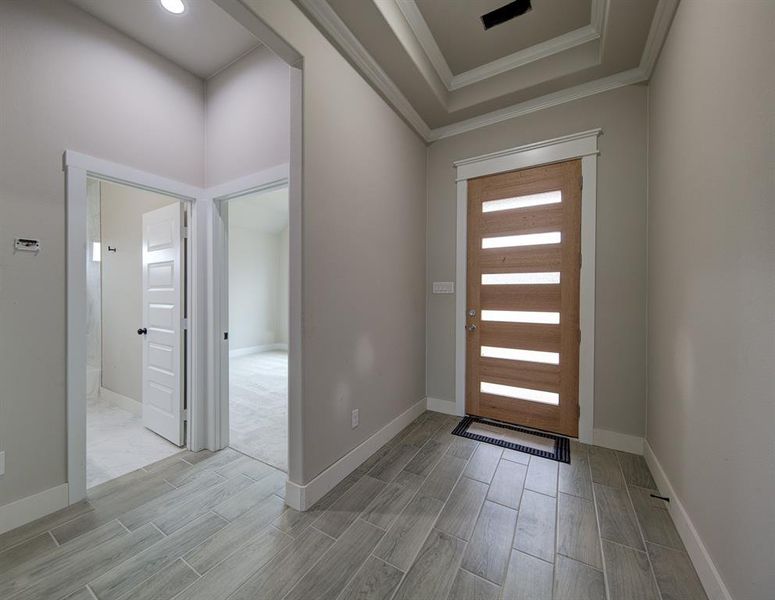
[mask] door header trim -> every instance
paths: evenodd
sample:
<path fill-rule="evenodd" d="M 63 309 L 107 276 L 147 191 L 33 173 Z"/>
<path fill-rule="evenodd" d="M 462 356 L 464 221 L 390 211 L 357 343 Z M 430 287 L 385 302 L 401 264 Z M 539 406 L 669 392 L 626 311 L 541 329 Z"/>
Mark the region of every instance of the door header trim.
<path fill-rule="evenodd" d="M 170 196 L 187 201 L 193 201 L 202 196 L 201 188 L 158 175 L 71 150 L 65 150 L 63 157 L 63 169 L 80 169 L 86 172 L 88 176 Z"/>
<path fill-rule="evenodd" d="M 586 131 L 482 155 L 459 160 L 452 162 L 457 171 L 456 181 L 460 181 L 486 175 L 557 162 L 598 154 L 597 143 L 597 137 L 603 133 L 601 128 Z"/>

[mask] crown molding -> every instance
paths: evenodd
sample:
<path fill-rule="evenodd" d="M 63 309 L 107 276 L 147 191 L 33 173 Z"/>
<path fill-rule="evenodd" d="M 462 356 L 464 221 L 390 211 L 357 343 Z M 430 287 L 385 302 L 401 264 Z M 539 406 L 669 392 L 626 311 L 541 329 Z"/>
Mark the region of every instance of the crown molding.
<path fill-rule="evenodd" d="M 659 0 L 654 14 L 645 46 L 638 67 L 596 80 L 585 83 L 469 119 L 431 130 L 430 137 L 427 141 L 432 142 L 464 133 L 483 127 L 569 102 L 629 85 L 645 82 L 650 78 L 662 47 L 666 39 L 680 0 Z M 607 20 L 607 3 L 604 10 L 596 18 Z"/>
<path fill-rule="evenodd" d="M 610 4 L 609 0 L 592 0 L 591 7 L 591 23 L 592 27 L 602 34 L 605 28 L 609 6 Z"/>
<path fill-rule="evenodd" d="M 403 17 L 423 51 L 427 60 L 433 67 L 438 77 L 450 92 L 507 72 L 530 63 L 602 38 L 604 34 L 609 0 L 592 0 L 590 20 L 591 24 L 532 46 L 456 75 L 453 74 L 427 24 L 414 0 L 391 0 Z M 373 0 L 396 35 L 402 24 L 396 22 L 383 9 L 384 2 L 380 0 Z"/>
<path fill-rule="evenodd" d="M 311 14 L 316 18 L 325 31 L 338 43 L 345 54 L 362 72 L 365 76 L 422 138 L 428 142 L 430 131 L 429 127 L 397 86 L 344 23 L 326 1 L 312 0 L 297 0 Z"/>
<path fill-rule="evenodd" d="M 650 78 L 662 47 L 666 39 L 680 0 L 659 0 L 651 25 L 641 58 L 640 67 L 646 74 L 647 78 Z"/>
<path fill-rule="evenodd" d="M 317 20 L 319 25 L 336 43 L 344 54 L 361 72 L 366 79 L 416 132 L 427 143 L 450 137 L 586 97 L 648 80 L 668 33 L 674 15 L 680 0 L 659 0 L 639 66 L 635 68 L 526 101 L 469 119 L 434 129 L 429 127 L 396 85 L 333 10 L 326 0 L 296 0 L 305 10 Z M 608 0 L 604 4 L 592 4 L 599 8 L 592 17 L 603 24 L 606 20 Z"/>
<path fill-rule="evenodd" d="M 429 142 L 435 141 L 457 135 L 541 110 L 611 90 L 641 82 L 646 80 L 645 74 L 639 67 L 549 94 L 459 122 L 431 130 Z"/>
<path fill-rule="evenodd" d="M 446 78 L 446 74 L 439 71 L 437 62 L 432 61 L 422 42 L 415 33 L 403 13 L 402 3 L 397 0 L 374 0 L 374 6 L 382 16 L 395 37 L 441 105 L 447 108 L 449 99 L 449 82 Z M 438 53 L 435 60 L 444 60 L 440 51 L 433 40 L 433 45 Z"/>
<path fill-rule="evenodd" d="M 601 33 L 591 25 L 583 27 L 509 55 L 464 72 L 453 77 L 449 87 L 450 92 L 482 81 L 501 74 L 587 43 L 601 39 Z"/>
<path fill-rule="evenodd" d="M 414 0 L 393 0 L 393 4 L 397 7 L 425 53 L 429 61 L 433 66 L 437 74 L 448 90 L 450 90 L 454 76 L 428 25 Z M 379 7 L 382 2 L 374 0 Z M 391 29 L 394 24 L 390 23 Z"/>
<path fill-rule="evenodd" d="M 606 0 L 603 2 L 596 2 L 593 0 L 592 9 L 592 16 L 591 20 L 592 24 L 600 34 L 598 49 L 598 62 L 602 64 L 604 56 L 605 47 L 608 36 L 608 20 L 610 5 L 610 0 Z"/>

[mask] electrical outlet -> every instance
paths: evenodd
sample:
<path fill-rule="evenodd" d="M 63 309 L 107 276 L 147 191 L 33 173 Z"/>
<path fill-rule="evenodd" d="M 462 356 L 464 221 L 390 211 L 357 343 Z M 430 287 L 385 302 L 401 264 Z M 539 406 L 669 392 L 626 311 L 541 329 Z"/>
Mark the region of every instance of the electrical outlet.
<path fill-rule="evenodd" d="M 358 427 L 359 423 L 359 409 L 354 409 L 352 412 L 352 427 L 353 429 Z"/>
<path fill-rule="evenodd" d="M 3 451 L 1 452 L 0 453 L 0 476 L 4 475 L 5 469 L 5 452 Z"/>

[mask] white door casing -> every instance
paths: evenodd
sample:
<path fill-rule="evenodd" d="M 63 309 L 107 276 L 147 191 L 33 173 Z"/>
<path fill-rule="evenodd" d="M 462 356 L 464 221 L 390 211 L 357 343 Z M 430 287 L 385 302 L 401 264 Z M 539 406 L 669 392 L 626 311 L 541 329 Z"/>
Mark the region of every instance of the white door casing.
<path fill-rule="evenodd" d="M 581 225 L 581 251 L 583 258 L 580 273 L 580 322 L 581 336 L 579 350 L 579 441 L 593 444 L 594 416 L 595 291 L 595 248 L 598 136 L 602 134 L 601 128 L 455 161 L 457 188 L 456 279 L 456 324 L 455 413 L 465 415 L 466 307 L 465 284 L 467 280 L 467 202 L 468 179 L 574 159 L 582 159 Z"/>
<path fill-rule="evenodd" d="M 142 409 L 144 426 L 179 446 L 184 444 L 183 375 L 183 320 L 184 314 L 182 225 L 183 221 L 183 205 L 179 201 L 167 206 L 143 214 L 142 224 L 143 262 L 142 266 L 143 322 L 139 333 L 143 336 Z"/>

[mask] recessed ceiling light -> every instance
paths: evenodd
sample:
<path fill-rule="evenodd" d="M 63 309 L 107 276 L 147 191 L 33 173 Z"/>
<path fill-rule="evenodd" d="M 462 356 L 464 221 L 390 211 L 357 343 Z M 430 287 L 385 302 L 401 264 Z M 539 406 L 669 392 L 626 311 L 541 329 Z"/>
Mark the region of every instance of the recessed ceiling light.
<path fill-rule="evenodd" d="M 182 0 L 160 0 L 163 7 L 169 12 L 175 14 L 181 14 L 185 12 L 185 5 Z"/>

